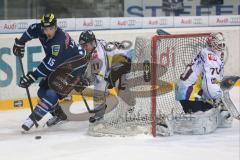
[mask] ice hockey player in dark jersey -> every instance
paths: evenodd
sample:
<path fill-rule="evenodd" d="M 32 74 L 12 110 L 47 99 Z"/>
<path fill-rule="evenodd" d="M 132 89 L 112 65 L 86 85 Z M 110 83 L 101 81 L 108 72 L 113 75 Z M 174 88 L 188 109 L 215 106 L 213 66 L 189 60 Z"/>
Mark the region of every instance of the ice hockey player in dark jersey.
<path fill-rule="evenodd" d="M 82 58 L 86 57 L 86 52 L 78 45 L 72 40 L 68 33 L 65 32 L 57 26 L 57 20 L 53 13 L 42 16 L 41 23 L 37 23 L 30 25 L 28 29 L 24 32 L 20 39 L 16 38 L 15 43 L 13 47 L 13 51 L 14 55 L 22 57 L 24 56 L 25 43 L 33 39 L 38 38 L 42 45 L 46 55 L 35 71 L 29 71 L 27 74 L 20 78 L 20 82 L 19 86 L 23 88 L 27 88 L 39 78 L 42 78 L 39 85 L 38 96 L 40 100 L 34 109 L 33 113 L 26 119 L 22 126 L 25 131 L 31 129 L 34 124 L 34 119 L 37 121 L 41 120 L 44 115 L 49 112 L 53 115 L 57 114 L 58 120 L 55 120 L 56 123 L 62 120 L 66 120 L 67 118 L 59 105 L 58 100 L 65 97 L 49 87 L 48 80 L 49 75 L 56 70 L 57 67 L 67 60 L 77 56 Z M 87 66 L 87 57 L 86 62 L 84 59 L 79 66 L 82 70 L 80 73 L 84 73 L 85 69 L 85 66 Z"/>

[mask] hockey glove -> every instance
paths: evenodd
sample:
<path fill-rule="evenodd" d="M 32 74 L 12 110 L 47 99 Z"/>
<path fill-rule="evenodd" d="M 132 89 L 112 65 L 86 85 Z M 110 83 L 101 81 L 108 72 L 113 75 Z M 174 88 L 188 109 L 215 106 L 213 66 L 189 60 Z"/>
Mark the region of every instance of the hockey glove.
<path fill-rule="evenodd" d="M 38 79 L 33 75 L 33 72 L 28 72 L 27 75 L 24 76 L 20 78 L 20 82 L 19 86 L 23 88 L 27 88 Z"/>
<path fill-rule="evenodd" d="M 25 48 L 25 44 L 21 42 L 20 42 L 18 38 L 15 38 L 15 42 L 13 48 L 13 54 L 16 56 L 18 56 L 22 58 L 24 56 Z"/>
<path fill-rule="evenodd" d="M 230 90 L 240 78 L 239 76 L 225 76 L 222 81 L 221 80 L 220 86 L 223 91 L 228 90 Z"/>
<path fill-rule="evenodd" d="M 85 88 L 91 85 L 91 81 L 87 78 L 81 78 L 80 82 L 79 83 L 75 85 L 74 89 L 78 92 L 82 92 Z"/>
<path fill-rule="evenodd" d="M 115 84 L 117 80 L 121 78 L 122 75 L 128 73 L 130 71 L 131 67 L 131 63 L 121 62 L 123 63 L 116 63 L 109 69 L 105 75 L 104 79 L 109 83 L 109 87 L 108 88 L 110 89 L 116 86 L 115 85 Z"/>

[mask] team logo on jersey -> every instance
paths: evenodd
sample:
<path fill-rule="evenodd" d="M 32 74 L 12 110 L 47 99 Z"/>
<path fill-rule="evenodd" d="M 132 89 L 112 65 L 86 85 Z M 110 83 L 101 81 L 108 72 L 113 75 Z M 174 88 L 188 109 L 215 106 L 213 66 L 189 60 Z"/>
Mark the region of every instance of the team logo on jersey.
<path fill-rule="evenodd" d="M 208 59 L 211 61 L 217 61 L 217 59 L 215 55 L 211 53 L 208 54 Z"/>
<path fill-rule="evenodd" d="M 53 45 L 52 48 L 52 55 L 57 56 L 58 56 L 60 49 L 60 45 Z"/>

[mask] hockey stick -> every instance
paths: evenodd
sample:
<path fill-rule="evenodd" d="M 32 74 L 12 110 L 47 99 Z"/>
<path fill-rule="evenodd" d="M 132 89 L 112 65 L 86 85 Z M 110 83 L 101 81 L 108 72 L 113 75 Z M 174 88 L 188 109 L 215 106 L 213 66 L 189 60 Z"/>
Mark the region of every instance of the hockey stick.
<path fill-rule="evenodd" d="M 158 35 L 171 35 L 171 34 L 167 32 L 162 29 L 157 29 L 156 32 Z"/>
<path fill-rule="evenodd" d="M 36 122 L 35 115 L 33 111 L 33 107 L 30 94 L 28 87 L 26 89 L 27 94 L 30 107 L 32 115 L 34 116 L 33 120 L 34 124 L 36 127 L 37 128 L 38 127 L 38 123 Z M 20 64 L 23 77 L 25 74 L 22 61 L 21 57 L 18 57 Z"/>
<path fill-rule="evenodd" d="M 89 113 L 94 113 L 93 110 L 91 110 L 87 102 L 85 97 L 83 96 L 82 91 L 79 91 L 79 92 L 83 99 L 85 105 Z"/>
<path fill-rule="evenodd" d="M 230 95 L 228 91 L 224 91 L 223 94 L 222 101 L 227 110 L 229 111 L 233 118 L 236 118 L 234 119 L 240 120 L 240 114 L 237 109 L 235 105 L 233 103 L 230 97 Z"/>
<path fill-rule="evenodd" d="M 84 103 L 89 113 L 95 113 L 101 110 L 103 108 L 95 109 L 91 110 L 84 95 L 83 96 L 82 91 L 80 91 L 80 95 L 82 96 Z"/>
<path fill-rule="evenodd" d="M 85 105 L 89 113 L 94 113 L 98 112 L 103 108 L 99 107 L 98 109 L 95 109 L 91 110 L 89 106 L 85 97 L 82 92 L 84 90 L 79 91 L 79 92 L 83 99 Z M 108 88 L 109 84 L 107 81 L 106 88 Z M 99 74 L 98 75 L 102 77 L 104 76 L 100 74 Z M 88 86 L 82 86 L 86 88 Z M 106 103 L 106 99 L 105 97 L 105 101 Z"/>
<path fill-rule="evenodd" d="M 225 77 L 224 77 L 220 84 L 221 90 L 222 88 L 223 94 L 222 101 L 224 105 L 234 118 L 240 120 L 240 114 L 236 107 L 232 101 L 230 97 L 229 91 L 232 89 L 235 84 L 240 78 L 240 76 L 227 76 Z"/>

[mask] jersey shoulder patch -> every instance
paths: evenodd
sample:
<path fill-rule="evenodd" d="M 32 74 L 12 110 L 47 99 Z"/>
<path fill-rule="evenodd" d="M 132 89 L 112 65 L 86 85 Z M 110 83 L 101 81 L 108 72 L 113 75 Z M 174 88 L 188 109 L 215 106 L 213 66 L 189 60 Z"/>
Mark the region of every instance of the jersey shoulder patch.
<path fill-rule="evenodd" d="M 53 45 L 51 46 L 52 50 L 52 55 L 54 56 L 58 56 L 60 49 L 60 45 Z"/>

